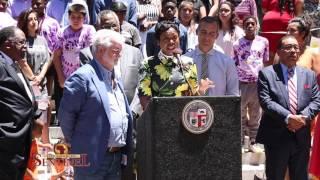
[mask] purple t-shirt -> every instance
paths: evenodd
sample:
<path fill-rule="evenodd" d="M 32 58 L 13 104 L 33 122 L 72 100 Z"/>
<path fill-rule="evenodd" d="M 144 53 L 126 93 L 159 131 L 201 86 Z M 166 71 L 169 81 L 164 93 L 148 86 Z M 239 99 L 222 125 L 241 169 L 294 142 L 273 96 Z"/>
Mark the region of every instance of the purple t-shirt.
<path fill-rule="evenodd" d="M 242 82 L 257 82 L 258 76 L 259 71 L 263 68 L 263 63 L 268 61 L 269 59 L 269 43 L 267 39 L 263 37 L 259 36 L 256 36 L 254 40 L 248 40 L 244 37 L 241 38 L 235 42 L 233 46 L 234 52 L 234 58 L 233 58 L 236 64 L 238 73 L 239 79 Z"/>
<path fill-rule="evenodd" d="M 81 49 L 88 47 L 92 44 L 93 40 L 93 37 L 95 33 L 95 29 L 93 26 L 84 24 L 82 28 L 76 32 L 71 29 L 71 25 L 61 29 L 58 34 L 58 41 L 57 45 L 54 49 L 62 49 L 62 54 L 61 58 L 62 68 L 65 78 L 67 78 L 76 70 L 80 67 L 80 59 L 79 55 Z"/>
<path fill-rule="evenodd" d="M 39 31 L 41 36 L 42 36 L 46 39 L 50 52 L 52 52 L 54 51 L 54 47 L 57 47 L 58 40 L 57 35 L 59 31 L 60 27 L 59 23 L 54 19 L 46 15 L 45 16 L 43 19 L 39 19 Z"/>

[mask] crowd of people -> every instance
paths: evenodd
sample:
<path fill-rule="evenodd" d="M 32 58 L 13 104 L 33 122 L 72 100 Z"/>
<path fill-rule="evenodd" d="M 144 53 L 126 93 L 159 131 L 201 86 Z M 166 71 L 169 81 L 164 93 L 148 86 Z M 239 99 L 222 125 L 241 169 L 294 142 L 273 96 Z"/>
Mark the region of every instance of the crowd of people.
<path fill-rule="evenodd" d="M 49 126 L 53 124 L 52 119 L 57 119 L 56 125 L 61 126 L 65 143 L 71 147 L 71 153 L 88 155 L 89 167 L 75 167 L 75 179 L 133 179 L 132 173 L 128 167 L 132 167 L 132 147 L 136 121 L 146 108 L 152 97 L 185 96 L 241 96 L 242 144 L 247 136 L 252 148 L 257 143 L 264 144 L 266 156 L 266 174 L 268 179 L 284 179 L 286 172 L 291 179 L 307 179 L 309 174 L 315 179 L 320 179 L 320 123 L 316 116 L 320 108 L 320 93 L 318 87 L 320 83 L 320 41 L 314 43 L 320 36 L 320 0 L 117 0 L 113 1 L 97 0 L 0 0 L 0 111 L 2 115 L 0 122 L 0 177 L 6 179 L 36 179 L 34 160 L 31 155 L 38 152 L 37 147 L 51 148 L 49 134 Z M 55 173 L 53 179 L 61 178 L 64 174 L 62 170 Z M 52 117 L 52 108 L 56 110 L 56 117 Z"/>

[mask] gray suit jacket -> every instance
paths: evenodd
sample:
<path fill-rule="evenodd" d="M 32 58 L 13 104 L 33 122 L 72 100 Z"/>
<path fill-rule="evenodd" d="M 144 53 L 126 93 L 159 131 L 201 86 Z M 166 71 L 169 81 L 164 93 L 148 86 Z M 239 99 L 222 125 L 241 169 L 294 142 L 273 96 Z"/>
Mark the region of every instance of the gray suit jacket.
<path fill-rule="evenodd" d="M 129 103 L 131 106 L 132 101 L 134 98 L 135 92 L 139 82 L 138 81 L 138 73 L 139 67 L 141 63 L 143 60 L 143 56 L 141 52 L 138 48 L 125 44 L 124 44 L 119 61 L 120 61 L 120 65 L 121 77 L 120 77 L 123 83 L 125 93 L 127 97 Z M 91 51 L 89 47 L 86 48 L 81 50 L 80 53 L 80 57 L 81 65 L 83 65 L 87 64 L 91 62 L 93 58 Z M 135 109 L 139 109 L 140 103 L 139 105 L 139 100 L 132 104 L 132 108 Z M 136 112 L 140 110 L 138 110 L 132 110 Z"/>
<path fill-rule="evenodd" d="M 267 67 L 260 71 L 258 82 L 258 91 L 260 104 L 264 112 L 262 116 L 256 142 L 271 145 L 280 145 L 291 139 L 295 139 L 300 145 L 310 146 L 311 139 L 310 134 L 310 120 L 316 116 L 320 108 L 320 95 L 317 84 L 316 77 L 314 72 L 305 68 L 297 66 L 296 68 L 297 78 L 297 88 L 298 106 L 297 113 L 308 117 L 307 125 L 303 127 L 294 133 L 288 130 L 285 120 L 290 113 L 289 108 L 289 97 L 282 71 L 280 63 L 272 66 Z"/>
<path fill-rule="evenodd" d="M 141 63 L 143 60 L 143 56 L 140 50 L 139 49 L 129 45 L 125 44 L 124 45 L 121 54 L 120 61 L 120 65 L 121 77 L 123 84 L 125 93 L 128 99 L 129 104 L 131 103 L 133 98 L 135 94 L 135 92 L 139 82 L 138 79 L 138 75 L 139 67 Z"/>

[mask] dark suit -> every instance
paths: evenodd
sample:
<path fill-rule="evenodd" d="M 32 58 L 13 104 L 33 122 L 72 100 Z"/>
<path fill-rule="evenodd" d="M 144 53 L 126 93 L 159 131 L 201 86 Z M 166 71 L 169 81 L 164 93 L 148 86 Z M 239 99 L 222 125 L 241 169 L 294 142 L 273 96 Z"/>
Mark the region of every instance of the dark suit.
<path fill-rule="evenodd" d="M 36 107 L 29 97 L 21 80 L 18 76 L 15 69 L 9 65 L 5 64 L 2 58 L 0 60 L 0 115 L 1 113 L 0 122 L 0 179 L 8 179 L 12 180 L 17 179 L 22 179 L 26 168 L 30 150 L 31 138 L 31 130 L 34 113 L 36 111 Z M 29 86 L 30 91 L 32 91 Z"/>
<path fill-rule="evenodd" d="M 280 63 L 263 69 L 259 74 L 258 85 L 259 101 L 264 112 L 261 119 L 256 141 L 265 145 L 266 157 L 266 171 L 268 179 L 279 179 L 283 180 L 284 173 L 287 166 L 292 167 L 290 171 L 290 180 L 303 180 L 307 178 L 307 167 L 309 155 L 309 151 L 311 139 L 310 134 L 310 120 L 313 119 L 318 112 L 320 107 L 320 96 L 316 79 L 315 73 L 310 70 L 297 66 L 296 69 L 298 106 L 297 111 L 297 115 L 302 115 L 307 116 L 306 125 L 294 133 L 288 130 L 285 120 L 290 113 L 289 108 L 289 97 L 286 85 L 286 79 L 284 79 L 282 69 Z"/>

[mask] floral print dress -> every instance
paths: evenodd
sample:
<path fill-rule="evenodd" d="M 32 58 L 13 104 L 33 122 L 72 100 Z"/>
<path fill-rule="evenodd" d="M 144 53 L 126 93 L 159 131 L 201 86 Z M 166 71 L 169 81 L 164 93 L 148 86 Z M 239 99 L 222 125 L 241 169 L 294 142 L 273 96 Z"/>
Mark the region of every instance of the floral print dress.
<path fill-rule="evenodd" d="M 139 70 L 139 81 L 140 83 L 138 89 L 139 96 L 159 97 L 172 96 L 186 96 L 195 95 L 197 92 L 197 73 L 196 66 L 193 62 L 191 58 L 183 56 L 181 58 L 181 62 L 178 61 L 178 59 L 172 56 L 165 56 L 160 50 L 158 57 L 151 57 L 146 59 L 142 64 Z"/>

